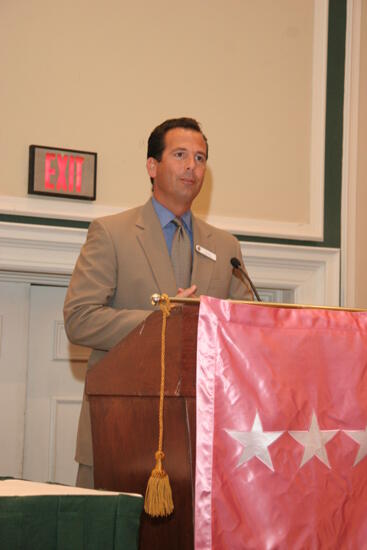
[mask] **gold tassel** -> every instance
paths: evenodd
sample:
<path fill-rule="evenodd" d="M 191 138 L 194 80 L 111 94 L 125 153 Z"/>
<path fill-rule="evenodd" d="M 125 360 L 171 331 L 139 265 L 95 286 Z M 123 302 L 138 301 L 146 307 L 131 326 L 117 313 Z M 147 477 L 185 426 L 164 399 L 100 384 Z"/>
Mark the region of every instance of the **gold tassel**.
<path fill-rule="evenodd" d="M 160 305 L 163 314 L 161 344 L 161 380 L 160 391 L 159 414 L 159 431 L 158 450 L 155 454 L 156 464 L 149 479 L 145 496 L 145 500 L 144 509 L 147 514 L 153 517 L 158 517 L 167 516 L 172 513 L 174 508 L 169 478 L 162 466 L 162 462 L 164 458 L 163 445 L 163 413 L 164 397 L 165 375 L 165 339 L 167 318 L 170 314 L 170 303 L 167 295 L 163 294 L 161 298 Z"/>
<path fill-rule="evenodd" d="M 148 482 L 145 498 L 145 504 L 144 508 L 146 513 L 153 517 L 166 516 L 170 515 L 174 509 L 172 497 L 172 493 L 168 476 L 162 467 L 162 460 L 164 457 L 164 453 L 158 451 L 155 453 L 156 465 L 152 472 Z"/>

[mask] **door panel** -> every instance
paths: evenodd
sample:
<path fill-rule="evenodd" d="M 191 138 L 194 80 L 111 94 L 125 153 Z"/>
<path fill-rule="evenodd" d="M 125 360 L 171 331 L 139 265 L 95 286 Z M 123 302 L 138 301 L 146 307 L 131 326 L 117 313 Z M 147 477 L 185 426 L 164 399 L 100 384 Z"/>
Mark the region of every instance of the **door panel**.
<path fill-rule="evenodd" d="M 31 480 L 50 481 L 74 485 L 76 475 L 77 465 L 74 459 L 75 441 L 89 350 L 80 346 L 71 345 L 68 341 L 64 329 L 62 311 L 66 288 L 41 286 L 32 286 L 30 294 L 29 353 L 25 432 L 24 477 Z"/>
<path fill-rule="evenodd" d="M 23 464 L 24 418 L 25 407 L 28 342 L 29 294 L 29 285 L 17 283 L 0 283 L 0 402 L 1 406 L 0 425 L 1 450 L 0 455 L 0 475 L 4 476 L 21 477 Z"/>

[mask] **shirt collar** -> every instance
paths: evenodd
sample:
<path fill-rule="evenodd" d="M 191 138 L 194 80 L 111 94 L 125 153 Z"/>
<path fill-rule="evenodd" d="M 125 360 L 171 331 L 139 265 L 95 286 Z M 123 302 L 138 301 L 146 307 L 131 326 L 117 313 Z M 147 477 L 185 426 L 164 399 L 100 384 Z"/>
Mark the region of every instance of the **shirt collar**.
<path fill-rule="evenodd" d="M 176 216 L 168 209 L 160 203 L 152 196 L 152 201 L 153 205 L 158 217 L 162 228 L 166 227 Z M 191 211 L 189 210 L 182 215 L 181 218 L 186 228 L 192 233 L 192 220 Z"/>

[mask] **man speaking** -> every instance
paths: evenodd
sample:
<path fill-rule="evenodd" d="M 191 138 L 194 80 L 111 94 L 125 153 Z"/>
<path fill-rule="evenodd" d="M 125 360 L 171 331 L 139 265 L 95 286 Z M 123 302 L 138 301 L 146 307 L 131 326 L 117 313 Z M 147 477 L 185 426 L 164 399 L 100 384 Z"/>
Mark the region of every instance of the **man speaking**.
<path fill-rule="evenodd" d="M 66 332 L 71 342 L 93 348 L 88 367 L 94 364 L 151 313 L 150 297 L 154 293 L 165 293 L 171 296 L 189 297 L 207 295 L 223 299 L 227 298 L 247 300 L 252 299 L 252 292 L 242 278 L 235 273 L 230 262 L 234 256 L 242 261 L 239 243 L 233 236 L 198 219 L 190 211 L 192 203 L 202 188 L 208 155 L 208 142 L 198 123 L 190 118 L 168 119 L 154 129 L 148 140 L 147 168 L 152 184 L 152 197 L 142 206 L 114 215 L 95 220 L 90 225 L 87 238 L 75 267 L 65 301 L 64 312 Z M 78 430 L 76 459 L 79 463 L 77 486 L 93 488 L 93 455 L 88 401 L 84 395 Z"/>

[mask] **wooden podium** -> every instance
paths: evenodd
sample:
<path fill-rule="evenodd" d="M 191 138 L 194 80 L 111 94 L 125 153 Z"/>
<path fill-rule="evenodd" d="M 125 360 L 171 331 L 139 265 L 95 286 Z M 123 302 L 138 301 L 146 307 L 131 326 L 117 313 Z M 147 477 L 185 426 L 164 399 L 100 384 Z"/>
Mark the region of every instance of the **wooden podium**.
<path fill-rule="evenodd" d="M 86 389 L 90 402 L 94 459 L 94 479 L 96 488 L 145 494 L 146 485 L 155 463 L 154 457 L 158 442 L 158 411 L 159 403 L 162 312 L 156 311 L 116 346 L 87 373 Z M 193 550 L 194 532 L 193 528 L 196 432 L 195 392 L 198 304 L 174 306 L 167 321 L 166 342 L 166 372 L 164 414 L 164 440 L 163 449 L 166 456 L 163 465 L 170 478 L 175 509 L 171 517 L 159 519 L 150 518 L 143 512 L 141 524 L 140 550 Z"/>

